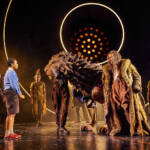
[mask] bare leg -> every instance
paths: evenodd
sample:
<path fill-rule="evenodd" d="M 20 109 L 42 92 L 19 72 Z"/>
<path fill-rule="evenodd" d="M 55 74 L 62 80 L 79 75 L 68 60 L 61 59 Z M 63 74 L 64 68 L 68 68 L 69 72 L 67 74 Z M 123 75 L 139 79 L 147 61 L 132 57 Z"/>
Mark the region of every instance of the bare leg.
<path fill-rule="evenodd" d="M 9 116 L 10 118 L 9 114 L 6 118 L 5 125 L 5 137 L 9 135 L 10 134 L 9 131 L 10 133 L 9 128 Z"/>
<path fill-rule="evenodd" d="M 14 114 L 12 115 L 8 115 L 6 118 L 5 131 L 5 137 L 6 137 L 13 133 L 14 120 L 15 116 Z"/>
<path fill-rule="evenodd" d="M 89 122 L 91 122 L 92 118 L 91 117 L 88 109 L 85 103 L 84 104 L 85 112 L 86 112 Z"/>
<path fill-rule="evenodd" d="M 79 113 L 80 108 L 78 107 L 76 107 L 77 120 L 77 122 L 78 122 L 82 121 L 80 119 L 80 111 Z"/>
<path fill-rule="evenodd" d="M 9 130 L 9 116 L 7 116 L 6 119 L 5 129 L 8 130 Z"/>
<path fill-rule="evenodd" d="M 10 118 L 9 122 L 10 120 L 9 126 L 10 134 L 11 134 L 15 133 L 13 131 L 14 126 L 15 114 L 11 115 L 10 114 Z"/>
<path fill-rule="evenodd" d="M 90 124 L 93 125 L 94 125 L 96 121 L 95 114 L 95 109 L 93 108 L 88 108 L 89 112 L 90 115 L 92 119 L 91 120 Z"/>

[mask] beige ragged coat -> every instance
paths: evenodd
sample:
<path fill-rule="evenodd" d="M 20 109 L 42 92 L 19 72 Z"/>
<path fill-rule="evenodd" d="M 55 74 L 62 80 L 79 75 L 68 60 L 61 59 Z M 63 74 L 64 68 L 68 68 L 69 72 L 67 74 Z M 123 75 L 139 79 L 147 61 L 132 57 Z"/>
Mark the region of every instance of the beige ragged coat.
<path fill-rule="evenodd" d="M 130 96 L 129 103 L 130 126 L 130 135 L 136 135 L 134 134 L 143 135 L 150 135 L 150 128 L 147 121 L 147 117 L 144 108 L 144 99 L 142 95 L 142 88 L 141 77 L 135 67 L 131 62 L 129 59 L 122 59 L 120 63 L 121 75 L 121 77 L 124 81 L 129 89 Z M 103 66 L 103 72 L 102 76 L 104 96 L 105 100 L 104 106 L 105 116 L 106 121 L 109 131 L 109 133 L 114 129 L 118 127 L 122 128 L 123 125 L 121 124 L 117 113 L 116 114 L 116 109 L 115 104 L 112 98 L 112 91 L 111 89 L 113 78 L 112 72 L 112 68 L 110 64 L 108 62 L 107 64 Z"/>

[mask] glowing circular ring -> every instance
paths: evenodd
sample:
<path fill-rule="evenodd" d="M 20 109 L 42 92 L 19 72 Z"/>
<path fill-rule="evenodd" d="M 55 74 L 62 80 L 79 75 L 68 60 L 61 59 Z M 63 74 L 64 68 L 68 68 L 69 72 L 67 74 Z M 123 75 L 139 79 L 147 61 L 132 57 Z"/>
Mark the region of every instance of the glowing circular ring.
<path fill-rule="evenodd" d="M 6 26 L 7 18 L 10 7 L 12 3 L 12 0 L 10 0 L 5 14 L 3 26 L 3 43 L 5 55 L 7 60 L 8 60 L 8 55 L 6 45 L 6 37 L 5 39 L 6 31 Z M 24 88 L 20 82 L 19 83 L 19 84 L 23 91 L 30 97 L 31 97 L 31 96 L 28 91 Z M 47 112 L 48 111 L 53 114 L 54 114 L 56 113 L 51 110 L 47 108 Z"/>
<path fill-rule="evenodd" d="M 114 10 L 107 6 L 103 4 L 99 3 L 84 3 L 82 4 L 81 4 L 71 9 L 65 16 L 62 21 L 60 28 L 60 34 L 59 32 L 60 40 L 61 44 L 63 48 L 66 52 L 68 51 L 65 46 L 63 40 L 62 34 L 63 28 L 63 26 L 68 16 L 75 10 L 81 7 L 90 5 L 94 5 L 103 7 L 107 9 L 113 13 L 117 18 L 118 19 L 121 26 L 122 32 L 122 39 L 119 47 L 117 51 L 119 52 L 121 49 L 123 45 L 125 36 L 125 32 L 124 28 L 123 23 L 118 15 Z M 99 63 L 102 64 L 103 64 L 107 62 L 107 59 L 106 61 Z"/>

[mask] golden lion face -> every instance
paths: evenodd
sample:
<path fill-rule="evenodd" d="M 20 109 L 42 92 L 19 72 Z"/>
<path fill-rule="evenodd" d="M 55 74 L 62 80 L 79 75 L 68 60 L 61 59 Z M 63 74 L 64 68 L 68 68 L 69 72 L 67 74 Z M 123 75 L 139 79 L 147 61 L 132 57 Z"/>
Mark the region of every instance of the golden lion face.
<path fill-rule="evenodd" d="M 65 51 L 61 52 L 53 56 L 52 57 L 49 62 L 45 67 L 44 70 L 46 74 L 49 78 L 51 80 L 57 77 L 58 75 L 58 71 L 65 71 L 61 69 L 64 68 L 66 68 L 66 64 L 64 63 L 65 61 L 64 62 L 65 56 L 65 52 L 63 52 Z"/>

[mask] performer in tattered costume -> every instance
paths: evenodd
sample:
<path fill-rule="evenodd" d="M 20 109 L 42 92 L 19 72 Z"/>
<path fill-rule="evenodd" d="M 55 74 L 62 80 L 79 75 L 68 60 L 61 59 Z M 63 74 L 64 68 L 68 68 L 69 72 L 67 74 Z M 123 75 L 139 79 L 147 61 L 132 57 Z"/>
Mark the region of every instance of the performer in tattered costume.
<path fill-rule="evenodd" d="M 60 80 L 54 79 L 53 82 L 52 97 L 53 105 L 55 109 L 56 113 L 56 123 L 58 127 L 58 132 L 69 133 L 69 131 L 65 128 L 66 120 L 68 112 L 69 96 L 68 82 L 65 80 Z"/>
<path fill-rule="evenodd" d="M 31 99 L 32 109 L 33 115 L 35 118 L 36 122 L 36 126 L 38 127 L 42 125 L 41 123 L 42 119 L 42 117 L 46 112 L 46 89 L 45 84 L 42 80 L 41 82 L 41 76 L 40 69 L 37 69 L 36 74 L 34 76 L 34 81 L 31 83 L 30 88 Z"/>
<path fill-rule="evenodd" d="M 70 97 L 67 83 L 68 83 L 69 80 L 71 84 L 77 89 L 81 91 L 84 96 L 91 96 L 91 92 L 94 86 L 100 83 L 96 81 L 98 81 L 99 80 L 101 72 L 100 70 L 101 66 L 97 64 L 92 64 L 84 59 L 80 58 L 81 57 L 77 55 L 72 53 L 68 53 L 63 51 L 53 56 L 48 63 L 45 68 L 45 71 L 48 76 L 50 80 L 53 80 L 53 86 L 52 97 L 56 114 L 56 121 L 58 128 L 59 133 L 61 132 L 65 133 L 69 133 L 68 132 L 65 127 L 68 110 L 69 97 Z"/>
<path fill-rule="evenodd" d="M 116 51 L 112 51 L 107 55 L 108 62 L 107 64 L 103 66 L 103 70 L 102 79 L 103 83 L 104 99 L 105 97 L 104 107 L 106 123 L 108 128 L 108 135 L 124 135 L 128 134 L 133 136 L 134 135 L 141 135 L 141 136 L 150 134 L 150 128 L 147 121 L 147 117 L 145 112 L 144 109 L 144 99 L 142 95 L 142 86 L 141 79 L 140 75 L 133 64 L 131 63 L 130 59 L 122 59 L 120 54 Z"/>

